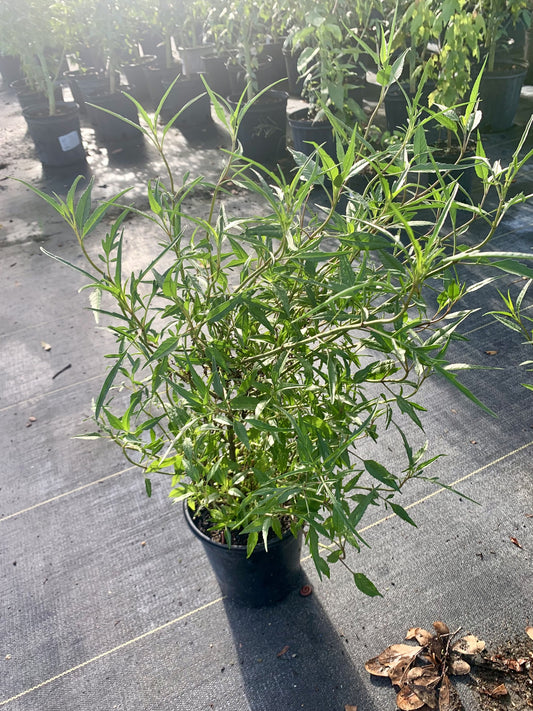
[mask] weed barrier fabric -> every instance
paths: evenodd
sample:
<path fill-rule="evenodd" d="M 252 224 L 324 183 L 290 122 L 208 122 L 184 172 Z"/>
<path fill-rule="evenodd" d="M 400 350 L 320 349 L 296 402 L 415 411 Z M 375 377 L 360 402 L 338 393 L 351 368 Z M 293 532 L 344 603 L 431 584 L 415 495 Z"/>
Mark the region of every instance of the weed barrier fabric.
<path fill-rule="evenodd" d="M 76 279 L 39 253 L 39 247 L 76 253 L 71 237 L 18 182 L 1 181 L 0 288 L 2 296 L 0 393 L 7 393 L 0 404 L 0 442 L 6 455 L 0 471 L 0 514 L 1 676 L 0 707 L 13 711 L 121 709 L 129 711 L 209 711 L 336 710 L 352 704 L 360 711 L 395 709 L 395 695 L 389 681 L 371 678 L 363 663 L 403 637 L 411 626 L 427 627 L 439 618 L 494 645 L 521 634 L 531 620 L 533 528 L 533 428 L 532 394 L 520 385 L 528 376 L 517 364 L 529 357 L 519 339 L 483 315 L 498 305 L 482 291 L 471 296 L 479 311 L 464 327 L 469 343 L 453 345 L 453 358 L 502 369 L 465 373 L 462 378 L 498 415 L 498 419 L 482 412 L 441 379 L 432 376 L 420 402 L 428 409 L 419 441 L 430 440 L 431 453 L 446 452 L 428 471 L 460 489 L 461 496 L 438 490 L 426 482 L 415 482 L 401 502 L 418 525 L 417 530 L 396 517 L 384 519 L 382 510 L 366 522 L 362 533 L 372 548 L 349 553 L 350 564 L 374 581 L 384 598 L 366 598 L 356 591 L 348 573 L 337 565 L 331 580 L 319 581 L 308 559 L 302 563 L 313 593 L 305 598 L 296 591 L 277 607 L 246 611 L 222 600 L 212 572 L 181 517 L 180 507 L 172 506 L 155 480 L 152 500 L 145 498 L 142 474 L 130 471 L 115 451 L 101 443 L 71 440 L 87 423 L 106 338 L 87 336 L 85 313 L 81 337 L 76 315 L 87 303 L 72 288 Z M 47 177 L 21 142 L 24 131 L 7 90 L 0 92 L 9 173 L 47 187 Z M 531 206 L 518 206 L 506 220 L 497 239 L 519 250 L 530 251 L 533 234 Z M 125 158 L 110 169 L 95 150 L 88 158 L 102 192 L 122 188 L 125 181 L 145 179 Z M 491 155 L 511 149 L 519 130 L 487 139 Z M 465 676 L 456 683 L 466 711 L 480 708 Z M 393 466 L 403 462 L 399 442 L 392 435 L 384 440 Z M 141 249 L 150 250 L 149 234 L 132 220 L 129 226 Z M 204 159 L 211 171 L 213 153 L 194 151 L 195 169 Z M 532 189 L 531 171 L 527 165 L 518 189 Z M 169 133 L 170 149 L 184 146 L 181 133 Z M 524 96 L 521 117 L 531 114 L 532 100 Z M 51 376 L 69 362 L 73 366 L 53 380 Z M 244 196 L 234 196 L 235 203 L 248 210 Z M 142 170 L 158 169 L 148 161 Z"/>

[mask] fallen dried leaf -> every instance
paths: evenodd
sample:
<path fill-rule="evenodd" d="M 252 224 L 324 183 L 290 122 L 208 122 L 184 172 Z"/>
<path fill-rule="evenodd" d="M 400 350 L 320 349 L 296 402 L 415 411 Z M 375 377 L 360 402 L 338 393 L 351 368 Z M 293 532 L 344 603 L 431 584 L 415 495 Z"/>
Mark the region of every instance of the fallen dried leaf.
<path fill-rule="evenodd" d="M 345 705 L 345 711 L 357 711 L 357 706 L 353 705 Z"/>
<path fill-rule="evenodd" d="M 516 546 L 521 549 L 523 549 L 522 545 L 519 542 L 515 537 L 510 537 L 511 542 Z"/>
<path fill-rule="evenodd" d="M 439 693 L 439 703 L 438 707 L 439 711 L 465 711 L 457 691 L 451 683 L 448 676 L 444 674 Z"/>
<path fill-rule="evenodd" d="M 386 648 L 377 658 L 379 662 L 385 666 L 392 666 L 401 657 L 405 657 L 410 658 L 415 657 L 422 651 L 422 647 L 403 644 L 395 644 Z"/>
<path fill-rule="evenodd" d="M 474 655 L 484 650 L 485 648 L 485 642 L 472 635 L 467 635 L 453 644 L 452 650 L 459 653 L 467 655 Z"/>
<path fill-rule="evenodd" d="M 408 687 L 411 691 L 413 693 L 430 708 L 433 709 L 437 708 L 438 701 L 437 700 L 437 694 L 435 689 L 422 686 L 408 685 Z"/>
<path fill-rule="evenodd" d="M 415 660 L 415 657 L 401 656 L 394 664 L 388 668 L 388 675 L 391 679 L 391 683 L 401 688 L 404 684 L 406 675 L 411 666 Z"/>
<path fill-rule="evenodd" d="M 379 661 L 378 656 L 365 662 L 364 666 L 367 672 L 368 672 L 372 675 L 383 677 L 389 677 L 389 667 L 384 665 Z"/>
<path fill-rule="evenodd" d="M 465 675 L 469 673 L 471 669 L 470 665 L 466 661 L 462 659 L 458 659 L 453 661 L 450 665 L 450 672 L 454 675 Z"/>
<path fill-rule="evenodd" d="M 409 687 L 405 686 L 398 692 L 396 699 L 397 707 L 403 711 L 415 711 L 422 708 L 425 704 Z"/>
<path fill-rule="evenodd" d="M 41 341 L 41 345 L 43 349 L 43 350 L 48 351 L 52 350 L 51 349 L 51 345 L 43 341 Z"/>
<path fill-rule="evenodd" d="M 277 657 L 279 658 L 286 654 L 289 649 L 289 647 L 290 646 L 286 645 L 277 653 Z"/>
<path fill-rule="evenodd" d="M 503 696 L 508 694 L 508 691 L 505 685 L 503 683 L 488 692 L 488 694 L 492 697 L 498 697 Z"/>
<path fill-rule="evenodd" d="M 484 352 L 488 355 L 493 356 L 497 354 L 499 352 L 496 350 L 487 350 Z"/>
<path fill-rule="evenodd" d="M 433 666 L 427 666 L 421 667 L 414 667 L 409 670 L 406 676 L 406 681 L 415 686 L 436 687 L 440 680 L 440 676 Z"/>
<path fill-rule="evenodd" d="M 525 629 L 526 634 L 532 639 L 533 639 L 533 626 L 527 626 Z"/>
<path fill-rule="evenodd" d="M 409 640 L 415 638 L 421 646 L 427 646 L 430 642 L 433 637 L 431 633 L 424 629 L 420 627 L 411 627 L 408 631 L 405 639 Z"/>

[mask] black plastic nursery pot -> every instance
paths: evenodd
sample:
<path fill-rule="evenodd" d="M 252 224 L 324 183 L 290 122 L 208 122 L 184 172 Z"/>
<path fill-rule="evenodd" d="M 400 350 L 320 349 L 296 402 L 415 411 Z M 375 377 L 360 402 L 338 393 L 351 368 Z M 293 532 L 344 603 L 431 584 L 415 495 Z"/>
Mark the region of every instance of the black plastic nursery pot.
<path fill-rule="evenodd" d="M 17 98 L 20 106 L 23 110 L 29 107 L 48 102 L 48 97 L 44 92 L 32 90 L 23 79 L 19 79 L 10 84 L 10 88 L 16 92 Z M 64 101 L 62 85 L 54 85 L 54 95 L 56 102 L 60 103 Z"/>
<path fill-rule="evenodd" d="M 512 127 L 518 106 L 522 86 L 528 70 L 521 65 L 503 65 L 493 72 L 485 72 L 480 82 L 480 107 L 482 114 L 482 119 L 480 125 L 480 131 L 503 131 Z"/>
<path fill-rule="evenodd" d="M 96 137 L 103 142 L 118 142 L 133 139 L 142 140 L 142 134 L 138 129 L 119 118 L 106 112 L 111 111 L 139 125 L 138 111 L 136 107 L 121 91 L 110 94 L 104 94 L 87 97 L 87 115 L 95 130 Z"/>
<path fill-rule="evenodd" d="M 74 102 L 58 103 L 55 115 L 48 115 L 48 107 L 42 105 L 30 106 L 23 111 L 30 135 L 34 142 L 37 154 L 42 164 L 46 166 L 57 167 L 86 162 L 86 156 L 81 137 L 78 107 Z"/>
<path fill-rule="evenodd" d="M 408 117 L 408 109 L 406 95 L 411 101 L 413 97 L 406 84 L 399 85 L 395 82 L 389 89 L 385 97 L 384 104 L 387 128 L 391 133 L 407 125 Z M 438 123 L 433 120 L 426 122 L 426 137 L 428 141 L 433 142 L 439 139 L 441 133 L 441 129 Z M 422 107 L 427 107 L 429 95 L 435 88 L 433 84 L 427 83 L 421 92 L 420 103 Z M 423 112 L 422 118 L 427 118 L 428 114 Z"/>
<path fill-rule="evenodd" d="M 223 97 L 227 97 L 231 92 L 230 82 L 228 70 L 226 64 L 228 60 L 228 55 L 209 55 L 202 57 L 204 68 L 204 74 L 209 87 L 218 94 Z"/>
<path fill-rule="evenodd" d="M 298 151 L 306 155 L 311 155 L 315 149 L 313 143 L 323 146 L 329 156 L 336 159 L 336 149 L 332 126 L 328 121 L 322 121 L 316 122 L 309 118 L 307 108 L 303 108 L 292 112 L 288 114 L 288 121 L 291 131 L 293 148 Z"/>
<path fill-rule="evenodd" d="M 282 51 L 285 63 L 286 70 L 286 74 L 288 81 L 288 90 L 290 95 L 300 97 L 302 96 L 303 88 L 303 79 L 299 74 L 297 66 L 298 58 L 301 52 L 292 50 L 290 47 L 284 47 Z"/>
<path fill-rule="evenodd" d="M 204 66 L 202 58 L 213 53 L 215 48 L 213 44 L 205 44 L 195 47 L 179 47 L 179 54 L 183 67 L 183 73 L 186 75 L 192 75 L 202 72 Z"/>
<path fill-rule="evenodd" d="M 286 92 L 268 90 L 257 98 L 244 115 L 239 126 L 237 137 L 242 146 L 243 154 L 247 157 L 260 163 L 272 164 L 284 156 L 286 145 L 286 127 L 287 123 L 286 110 L 288 96 Z M 240 97 L 232 94 L 228 99 L 229 107 L 236 109 Z"/>
<path fill-rule="evenodd" d="M 302 576 L 300 560 L 302 541 L 302 532 L 295 538 L 289 530 L 281 539 L 274 538 L 268 542 L 268 552 L 262 543 L 258 543 L 252 554 L 248 559 L 246 546 L 228 546 L 214 541 L 197 528 L 186 503 L 184 502 L 184 511 L 185 519 L 192 533 L 201 543 L 219 584 L 222 594 L 237 604 L 251 608 L 273 605 L 282 600 L 290 593 L 300 587 Z"/>
<path fill-rule="evenodd" d="M 182 74 L 182 66 L 181 62 L 177 62 L 169 67 L 164 67 L 154 64 L 148 66 L 144 66 L 143 69 L 151 102 L 154 108 L 158 105 L 165 92 L 165 86 L 168 87 L 176 77 Z"/>
<path fill-rule="evenodd" d="M 13 82 L 22 78 L 22 72 L 20 58 L 15 55 L 0 55 L 0 73 L 5 84 L 9 85 Z"/>
<path fill-rule="evenodd" d="M 150 98 L 150 93 L 146 74 L 145 67 L 152 65 L 157 61 L 156 55 L 145 55 L 135 61 L 127 64 L 122 67 L 128 84 L 131 88 L 133 96 L 141 102 Z"/>
<path fill-rule="evenodd" d="M 109 91 L 110 80 L 102 73 L 92 69 L 84 71 L 82 70 L 77 70 L 66 72 L 65 75 L 74 100 L 79 104 L 81 113 L 87 113 L 86 102 L 91 101 L 91 97 L 103 94 Z M 117 73 L 115 80 L 117 88 L 120 86 L 120 74 Z"/>
<path fill-rule="evenodd" d="M 178 127 L 189 128 L 208 125 L 212 122 L 210 99 L 200 76 L 196 74 L 181 78 L 173 84 L 170 92 L 165 101 L 161 114 L 162 121 L 167 123 L 192 100 L 194 100 L 177 118 L 174 125 Z M 165 92 L 171 86 L 172 82 L 162 81 Z"/>

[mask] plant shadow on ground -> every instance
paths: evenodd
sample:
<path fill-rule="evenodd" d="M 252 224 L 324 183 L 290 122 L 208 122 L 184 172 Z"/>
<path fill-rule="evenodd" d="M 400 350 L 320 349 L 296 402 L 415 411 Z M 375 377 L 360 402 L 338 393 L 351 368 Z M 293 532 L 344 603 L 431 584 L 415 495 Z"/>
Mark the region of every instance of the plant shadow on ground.
<path fill-rule="evenodd" d="M 274 607 L 244 608 L 228 600 L 223 601 L 231 628 L 238 657 L 242 679 L 250 711 L 271 711 L 275 709 L 318 711 L 329 709 L 342 709 L 352 706 L 365 711 L 380 711 L 369 697 L 359 673 L 353 665 L 347 647 L 347 641 L 340 636 L 330 622 L 316 594 L 303 596 L 296 591 Z M 308 582 L 303 578 L 302 586 Z"/>

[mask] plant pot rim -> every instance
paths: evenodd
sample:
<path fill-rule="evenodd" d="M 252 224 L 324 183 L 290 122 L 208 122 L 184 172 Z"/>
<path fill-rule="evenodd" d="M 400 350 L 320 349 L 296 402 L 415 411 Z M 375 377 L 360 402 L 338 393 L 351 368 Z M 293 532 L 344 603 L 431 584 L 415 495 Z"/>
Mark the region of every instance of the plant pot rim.
<path fill-rule="evenodd" d="M 24 118 L 44 120 L 42 119 L 55 120 L 74 115 L 78 113 L 79 108 L 77 102 L 56 102 L 56 113 L 51 116 L 48 112 L 48 103 L 45 104 L 45 110 L 43 110 L 43 103 L 37 104 L 33 104 L 23 109 Z"/>
<path fill-rule="evenodd" d="M 254 97 L 254 102 L 249 110 L 253 110 L 256 107 L 263 107 L 268 104 L 279 104 L 286 103 L 289 97 L 288 92 L 273 89 L 269 89 L 258 98 Z M 241 94 L 234 94 L 229 95 L 227 98 L 230 104 L 237 104 L 241 98 Z"/>
<path fill-rule="evenodd" d="M 196 537 L 200 539 L 203 543 L 211 546 L 222 551 L 226 551 L 229 555 L 234 554 L 247 555 L 247 545 L 232 544 L 230 548 L 226 543 L 220 543 L 212 539 L 204 533 L 195 525 L 186 498 L 182 503 L 184 515 L 187 525 Z M 289 537 L 293 537 L 293 533 L 289 530 L 283 533 L 281 540 L 276 536 L 268 540 L 268 549 L 276 547 Z M 261 551 L 266 551 L 261 536 L 254 550 Z"/>
<path fill-rule="evenodd" d="M 157 55 L 143 55 L 143 56 L 124 63 L 122 66 L 126 68 L 135 67 L 142 67 L 146 65 L 150 65 L 157 60 Z"/>
<path fill-rule="evenodd" d="M 312 127 L 313 126 L 324 128 L 330 126 L 330 122 L 326 120 L 316 121 L 308 116 L 310 107 L 304 107 L 288 112 L 287 117 L 290 123 L 295 123 L 299 125 Z"/>
<path fill-rule="evenodd" d="M 497 79 L 499 78 L 506 79 L 510 77 L 515 77 L 526 76 L 529 67 L 525 64 L 518 62 L 497 62 L 493 71 L 484 70 L 482 80 L 486 78 Z"/>

